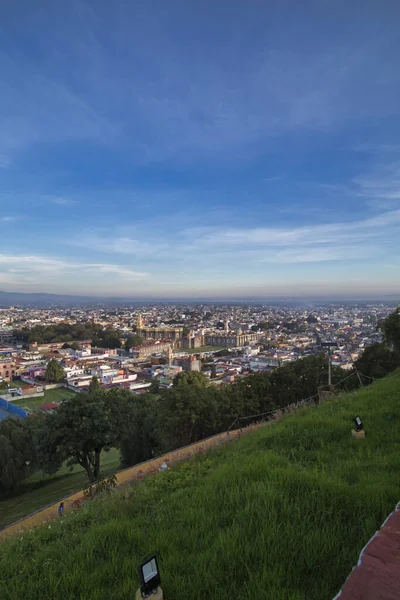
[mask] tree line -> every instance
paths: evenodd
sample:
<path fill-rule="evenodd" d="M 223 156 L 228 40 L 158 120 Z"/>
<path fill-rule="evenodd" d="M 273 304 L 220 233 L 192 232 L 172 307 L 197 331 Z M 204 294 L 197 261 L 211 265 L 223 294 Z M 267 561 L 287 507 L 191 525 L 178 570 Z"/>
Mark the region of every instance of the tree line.
<path fill-rule="evenodd" d="M 143 396 L 133 396 L 129 391 L 118 388 L 108 391 L 100 390 L 97 382 L 93 382 L 90 393 L 80 393 L 61 403 L 57 410 L 49 414 L 35 414 L 24 420 L 7 419 L 0 424 L 0 492 L 17 489 L 19 484 L 34 471 L 42 470 L 45 474 L 55 474 L 64 463 L 71 467 L 78 464 L 86 471 L 90 483 L 101 477 L 101 453 L 112 448 L 120 448 L 122 466 L 128 466 L 228 429 L 238 417 L 249 416 L 276 409 L 315 394 L 319 386 L 327 383 L 327 362 L 324 357 L 312 356 L 277 369 L 271 374 L 253 374 L 232 385 L 220 387 L 210 384 L 208 379 L 202 372 L 178 373 L 172 387 L 155 394 L 149 393 Z M 341 368 L 333 368 L 333 382 L 339 382 L 345 375 Z"/>
<path fill-rule="evenodd" d="M 106 391 L 100 389 L 97 381 L 93 381 L 89 393 L 80 393 L 62 403 L 56 411 L 50 414 L 36 414 L 25 420 L 8 419 L 0 423 L 0 493 L 16 490 L 22 481 L 32 473 L 39 470 L 49 474 L 55 473 L 65 463 L 71 467 L 78 464 L 86 471 L 90 484 L 101 478 L 101 453 L 112 448 L 120 448 L 122 466 L 129 466 L 228 429 L 237 418 L 249 417 L 248 424 L 253 416 L 275 410 L 317 394 L 320 386 L 328 386 L 328 361 L 325 355 L 313 355 L 287 364 L 269 373 L 252 374 L 231 385 L 217 387 L 201 372 L 180 373 L 175 377 L 172 388 L 135 397 L 129 391 L 118 388 Z M 396 328 L 400 322 L 400 314 L 398 310 L 395 318 L 390 317 L 390 334 L 384 322 L 378 326 L 385 328 L 385 342 L 368 347 L 355 364 L 365 384 L 400 367 L 400 338 L 396 338 Z M 355 371 L 347 371 L 332 365 L 332 382 L 339 390 L 348 391 L 360 386 Z"/>
<path fill-rule="evenodd" d="M 14 329 L 13 334 L 15 339 L 27 345 L 36 342 L 39 344 L 48 343 L 64 342 L 65 347 L 71 347 L 77 349 L 79 341 L 91 339 L 93 346 L 112 349 L 122 347 L 123 333 L 117 329 L 110 327 L 105 328 L 99 324 L 86 322 L 73 324 L 65 323 L 61 323 L 54 325 L 37 325 L 31 328 Z M 130 333 L 125 340 L 124 348 L 128 350 L 132 347 L 142 343 L 143 339 L 135 333 Z"/>

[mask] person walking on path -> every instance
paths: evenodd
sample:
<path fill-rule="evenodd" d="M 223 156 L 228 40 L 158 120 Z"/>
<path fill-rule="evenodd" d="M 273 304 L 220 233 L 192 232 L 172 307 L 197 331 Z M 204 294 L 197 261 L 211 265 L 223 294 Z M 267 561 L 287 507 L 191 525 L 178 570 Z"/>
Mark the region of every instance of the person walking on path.
<path fill-rule="evenodd" d="M 58 508 L 58 514 L 61 518 L 64 512 L 64 503 L 65 502 L 61 501 Z"/>

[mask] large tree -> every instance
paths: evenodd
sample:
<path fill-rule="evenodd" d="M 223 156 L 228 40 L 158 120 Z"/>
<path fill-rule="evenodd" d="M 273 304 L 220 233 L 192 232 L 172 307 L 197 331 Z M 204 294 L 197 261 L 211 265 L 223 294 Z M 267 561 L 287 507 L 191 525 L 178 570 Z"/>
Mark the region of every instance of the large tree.
<path fill-rule="evenodd" d="M 129 334 L 127 338 L 126 339 L 124 347 L 126 351 L 128 351 L 133 347 L 143 344 L 144 339 L 140 336 L 136 334 Z"/>
<path fill-rule="evenodd" d="M 159 420 L 158 437 L 160 445 L 163 450 L 169 450 L 183 446 L 199 440 L 218 432 L 220 422 L 218 400 L 219 402 L 219 391 L 216 386 L 204 387 L 193 385 L 173 386 L 164 392 L 159 404 L 158 415 Z"/>
<path fill-rule="evenodd" d="M 199 371 L 194 371 L 186 372 L 182 371 L 174 377 L 173 382 L 174 387 L 185 387 L 189 386 L 204 387 L 208 387 L 209 383 L 207 376 L 203 373 Z"/>
<path fill-rule="evenodd" d="M 121 453 L 121 463 L 125 467 L 150 459 L 153 455 L 153 453 L 159 446 L 159 440 L 157 436 L 157 417 L 160 403 L 159 398 L 147 393 L 146 395 L 135 398 L 132 408 L 132 416 L 129 422 L 125 435 L 121 441 L 120 447 Z"/>
<path fill-rule="evenodd" d="M 100 389 L 100 384 L 97 376 L 95 375 L 94 374 L 90 382 L 88 392 L 89 390 L 89 394 L 94 394 L 98 392 L 101 388 Z"/>
<path fill-rule="evenodd" d="M 30 475 L 34 467 L 36 455 L 36 443 L 34 423 L 34 419 L 27 420 L 13 419 L 9 418 L 0 423 L 0 492 L 5 492 L 11 490 L 15 490 L 23 479 Z"/>
<path fill-rule="evenodd" d="M 360 357 L 356 361 L 355 365 L 360 374 L 373 379 L 382 377 L 400 367 L 400 352 L 391 350 L 381 343 L 376 343 L 366 348 Z"/>
<path fill-rule="evenodd" d="M 64 379 L 65 374 L 63 369 L 56 359 L 51 359 L 47 365 L 45 377 L 46 381 L 53 383 L 56 383 Z"/>
<path fill-rule="evenodd" d="M 328 382 L 328 357 L 321 355 L 315 355 L 291 362 L 275 370 L 270 377 L 270 387 L 269 392 L 276 406 L 283 406 L 313 396 L 317 393 L 319 386 L 327 386 Z M 333 385 L 339 384 L 343 380 L 352 374 L 336 366 L 332 366 L 331 371 L 331 380 Z M 355 374 L 340 385 L 339 390 L 350 389 L 359 386 Z"/>
<path fill-rule="evenodd" d="M 307 316 L 306 320 L 309 324 L 313 324 L 318 322 L 318 320 L 316 316 L 311 313 Z"/>
<path fill-rule="evenodd" d="M 384 341 L 395 350 L 400 351 L 400 307 L 399 307 L 385 319 L 378 324 L 378 328 L 383 330 L 384 335 Z"/>
<path fill-rule="evenodd" d="M 91 483 L 99 479 L 100 475 L 100 457 L 103 450 L 108 451 L 114 447 L 118 447 L 124 435 L 131 419 L 131 409 L 132 397 L 130 393 L 123 390 L 116 389 L 107 392 L 102 391 L 92 395 L 81 393 L 62 403 L 56 412 L 46 416 L 41 432 L 39 448 L 41 462 L 43 470 L 48 473 L 55 473 L 65 460 L 69 467 L 78 464 L 84 468 Z"/>
<path fill-rule="evenodd" d="M 117 330 L 116 330 L 111 327 L 109 327 L 99 333 L 97 337 L 93 339 L 93 343 L 99 347 L 110 349 L 113 349 L 121 347 L 121 333 Z"/>

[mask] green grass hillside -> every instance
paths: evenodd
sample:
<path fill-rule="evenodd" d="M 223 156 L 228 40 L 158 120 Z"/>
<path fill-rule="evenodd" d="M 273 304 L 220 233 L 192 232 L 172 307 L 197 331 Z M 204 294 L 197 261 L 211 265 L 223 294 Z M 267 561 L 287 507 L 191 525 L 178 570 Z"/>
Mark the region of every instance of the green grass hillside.
<path fill-rule="evenodd" d="M 148 479 L 127 491 L 89 503 L 81 511 L 34 532 L 22 534 L 18 539 L 0 544 L 0 598 L 5 599 L 30 599 L 131 600 L 138 585 L 136 566 L 144 555 L 154 551 L 158 553 L 165 600 L 331 600 L 343 583 L 363 547 L 400 499 L 399 467 L 400 435 L 400 376 L 375 383 L 360 392 L 339 397 L 321 406 L 302 410 L 246 436 L 239 441 L 196 458 L 175 469 Z M 367 439 L 358 441 L 351 438 L 352 419 L 358 413 L 365 423 Z"/>

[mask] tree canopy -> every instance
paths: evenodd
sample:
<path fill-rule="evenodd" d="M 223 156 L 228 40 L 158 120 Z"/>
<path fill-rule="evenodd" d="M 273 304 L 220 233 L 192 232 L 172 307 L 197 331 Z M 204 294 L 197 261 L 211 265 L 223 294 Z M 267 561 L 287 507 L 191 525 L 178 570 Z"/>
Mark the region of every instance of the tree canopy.
<path fill-rule="evenodd" d="M 64 379 L 65 375 L 64 370 L 61 366 L 56 359 L 51 359 L 47 365 L 45 376 L 46 381 L 52 383 L 56 383 Z"/>
<path fill-rule="evenodd" d="M 95 375 L 93 375 L 89 385 L 89 394 L 94 394 L 98 392 L 101 388 L 100 389 L 100 384 L 97 376 Z"/>
<path fill-rule="evenodd" d="M 199 371 L 192 371 L 188 372 L 182 371 L 176 375 L 173 381 L 174 387 L 185 387 L 189 386 L 204 387 L 208 387 L 209 383 L 207 376 L 203 373 Z"/>
<path fill-rule="evenodd" d="M 91 339 L 93 346 L 108 348 L 114 348 L 121 347 L 121 333 L 117 330 L 111 327 L 104 328 L 99 324 L 88 322 L 71 324 L 67 323 L 60 323 L 56 325 L 37 325 L 31 328 L 14 329 L 13 334 L 16 339 L 27 344 L 36 342 L 40 344 L 45 343 L 65 342 L 70 347 L 74 347 L 74 342 Z"/>
<path fill-rule="evenodd" d="M 126 351 L 128 351 L 133 347 L 143 344 L 144 340 L 140 335 L 134 334 L 129 334 L 127 338 L 126 339 L 124 347 Z"/>
<path fill-rule="evenodd" d="M 78 464 L 84 468 L 91 483 L 99 479 L 100 473 L 100 457 L 102 450 L 108 451 L 113 447 L 118 447 L 131 418 L 131 394 L 122 390 L 116 389 L 108 392 L 98 392 L 92 395 L 80 393 L 70 399 L 63 402 L 55 412 L 47 415 L 44 421 L 39 442 L 39 451 L 42 467 L 47 473 L 53 473 L 57 471 L 65 460 L 69 466 Z"/>
<path fill-rule="evenodd" d="M 382 343 L 376 343 L 366 348 L 360 357 L 355 363 L 356 368 L 361 374 L 373 379 L 383 377 L 397 368 L 400 367 L 400 352 L 391 350 Z"/>
<path fill-rule="evenodd" d="M 160 447 L 158 432 L 159 398 L 150 394 L 136 398 L 132 406 L 132 413 L 127 432 L 122 438 L 120 445 L 122 466 L 127 466 L 150 459 Z"/>
<path fill-rule="evenodd" d="M 400 307 L 399 307 L 385 319 L 378 324 L 378 328 L 382 329 L 384 335 L 384 339 L 385 343 L 391 346 L 395 350 L 400 351 Z"/>
<path fill-rule="evenodd" d="M 17 489 L 18 485 L 31 473 L 35 463 L 36 455 L 36 440 L 32 423 L 27 420 L 13 419 L 6 419 L 0 423 L 0 492 L 4 492 Z"/>
<path fill-rule="evenodd" d="M 162 448 L 174 448 L 186 445 L 213 434 L 219 429 L 218 392 L 214 385 L 209 388 L 196 385 L 181 385 L 165 391 L 158 406 L 158 436 Z"/>

